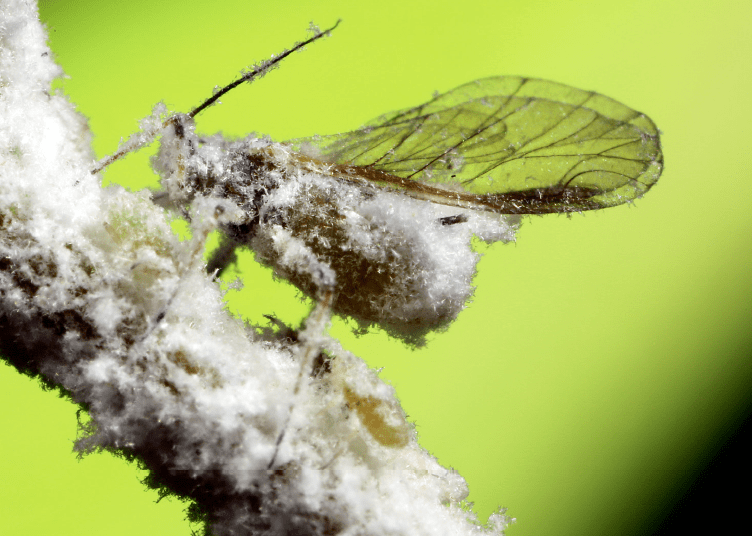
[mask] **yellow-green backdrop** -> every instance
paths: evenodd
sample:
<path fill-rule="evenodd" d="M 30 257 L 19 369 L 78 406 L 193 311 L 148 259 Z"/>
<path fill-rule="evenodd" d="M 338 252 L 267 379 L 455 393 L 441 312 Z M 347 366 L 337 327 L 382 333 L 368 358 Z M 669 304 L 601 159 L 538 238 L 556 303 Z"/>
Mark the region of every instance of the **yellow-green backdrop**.
<path fill-rule="evenodd" d="M 432 94 L 487 75 L 512 74 L 544 78 L 603 93 L 650 115 L 663 132 L 666 171 L 654 190 L 633 205 L 582 215 L 526 219 L 515 244 L 484 249 L 474 300 L 447 332 L 434 335 L 427 347 L 414 352 L 376 332 L 355 339 L 339 320 L 331 331 L 394 385 L 426 449 L 467 478 L 477 513 L 483 518 L 499 504 L 518 520 L 509 535 L 643 535 L 743 411 L 752 380 L 750 349 L 752 190 L 750 109 L 752 37 L 752 3 L 745 1 L 445 1 L 154 1 L 41 1 L 41 18 L 48 26 L 52 48 L 70 78 L 60 84 L 89 119 L 98 156 L 106 154 L 162 99 L 173 110 L 187 111 L 253 61 L 264 59 L 304 37 L 310 20 L 322 26 L 344 19 L 333 36 L 292 57 L 264 79 L 236 91 L 198 118 L 199 130 L 239 135 L 255 130 L 278 139 L 348 130 L 384 112 L 424 102 Z M 0 365 L 0 533 L 74 535 L 190 534 L 179 502 L 162 501 L 140 484 L 137 469 L 102 453 L 77 462 L 71 450 L 76 428 L 74 408 L 5 365 Z M 272 283 L 269 272 L 243 261 L 246 292 L 232 297 L 231 307 L 260 322 L 262 313 L 272 313 L 294 325 L 307 311 L 289 286 Z M 138 188 L 155 183 L 145 152 L 111 167 L 105 179 Z"/>

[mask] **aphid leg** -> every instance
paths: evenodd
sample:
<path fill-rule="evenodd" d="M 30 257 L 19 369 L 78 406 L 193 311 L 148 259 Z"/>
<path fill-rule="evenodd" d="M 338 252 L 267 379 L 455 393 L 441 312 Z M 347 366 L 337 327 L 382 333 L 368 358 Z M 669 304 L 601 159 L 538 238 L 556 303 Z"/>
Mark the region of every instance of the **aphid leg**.
<path fill-rule="evenodd" d="M 274 335 L 277 340 L 284 341 L 288 343 L 297 344 L 300 342 L 299 331 L 291 327 L 272 315 L 263 314 L 263 316 L 273 325 L 278 329 Z M 331 372 L 331 358 L 322 349 L 317 356 L 313 360 L 311 372 L 311 377 L 316 378 L 322 377 Z"/>
<path fill-rule="evenodd" d="M 286 431 L 294 413 L 298 395 L 302 386 L 303 381 L 310 373 L 316 359 L 320 354 L 323 341 L 323 334 L 329 321 L 334 295 L 334 289 L 332 285 L 323 290 L 315 307 L 306 320 L 305 327 L 298 335 L 300 343 L 296 348 L 300 362 L 300 368 L 294 386 L 290 404 L 285 420 L 276 441 L 274 452 L 266 469 L 273 469 L 276 459 L 285 436 Z"/>
<path fill-rule="evenodd" d="M 206 271 L 215 278 L 219 278 L 227 267 L 237 261 L 236 249 L 239 245 L 237 241 L 223 233 L 221 234 L 219 246 L 212 253 L 206 267 Z"/>
<path fill-rule="evenodd" d="M 298 331 L 291 327 L 272 315 L 263 314 L 263 316 L 273 325 L 277 328 L 277 332 L 274 334 L 276 339 L 293 343 L 299 342 Z"/>
<path fill-rule="evenodd" d="M 195 211 L 192 221 L 193 236 L 186 248 L 182 251 L 177 263 L 178 275 L 178 281 L 170 296 L 140 338 L 138 342 L 146 340 L 162 322 L 179 292 L 185 287 L 184 283 L 187 276 L 191 273 L 196 273 L 197 265 L 203 262 L 203 253 L 209 234 L 220 225 L 239 217 L 238 209 L 226 201 L 213 198 L 200 198 L 194 207 Z M 135 263 L 130 269 L 135 269 L 140 263 Z"/>

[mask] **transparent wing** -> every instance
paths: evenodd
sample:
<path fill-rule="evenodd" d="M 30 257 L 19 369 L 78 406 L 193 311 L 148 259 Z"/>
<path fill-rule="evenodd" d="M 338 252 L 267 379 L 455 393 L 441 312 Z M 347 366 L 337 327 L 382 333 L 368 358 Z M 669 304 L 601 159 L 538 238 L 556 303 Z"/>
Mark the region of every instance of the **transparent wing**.
<path fill-rule="evenodd" d="M 355 174 L 436 202 L 506 213 L 537 213 L 581 211 L 614 206 L 642 196 L 659 178 L 663 164 L 658 129 L 648 117 L 607 97 L 554 82 L 516 77 L 493 77 L 472 82 L 438 96 L 420 106 L 384 115 L 358 130 L 334 135 L 292 140 L 293 147 L 308 153 L 310 145 L 315 146 L 319 158 L 337 164 L 343 173 Z"/>

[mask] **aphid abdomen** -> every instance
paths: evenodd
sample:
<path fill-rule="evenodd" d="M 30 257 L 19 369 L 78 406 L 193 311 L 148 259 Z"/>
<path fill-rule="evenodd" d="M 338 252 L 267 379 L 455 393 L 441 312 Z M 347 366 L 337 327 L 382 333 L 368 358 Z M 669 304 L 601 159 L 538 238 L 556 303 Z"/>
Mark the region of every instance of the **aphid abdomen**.
<path fill-rule="evenodd" d="M 288 280 L 308 295 L 316 296 L 319 289 L 304 259 L 311 258 L 331 268 L 336 278 L 334 312 L 357 320 L 363 327 L 378 323 L 392 334 L 419 344 L 427 332 L 444 326 L 455 318 L 472 293 L 472 281 L 478 256 L 470 248 L 470 229 L 464 225 L 445 226 L 440 222 L 447 209 L 400 194 L 340 180 L 329 176 L 301 171 L 289 174 L 277 188 L 270 190 L 260 209 L 257 231 L 250 241 L 250 246 L 257 254 L 257 259 L 273 267 L 276 275 Z"/>

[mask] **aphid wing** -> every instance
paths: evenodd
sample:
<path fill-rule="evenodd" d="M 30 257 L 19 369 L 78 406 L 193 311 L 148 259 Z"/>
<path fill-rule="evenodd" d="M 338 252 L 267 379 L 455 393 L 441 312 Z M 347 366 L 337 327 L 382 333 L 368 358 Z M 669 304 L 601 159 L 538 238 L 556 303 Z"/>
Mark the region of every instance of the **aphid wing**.
<path fill-rule="evenodd" d="M 493 77 L 469 83 L 443 94 L 420 106 L 384 115 L 358 130 L 330 136 L 293 140 L 292 145 L 312 144 L 317 147 L 322 157 L 336 163 L 376 170 L 452 192 L 461 194 L 465 200 L 475 199 L 478 209 L 516 213 L 568 212 L 614 206 L 642 196 L 657 180 L 662 169 L 662 156 L 657 128 L 649 118 L 607 97 L 553 82 L 515 77 Z"/>

